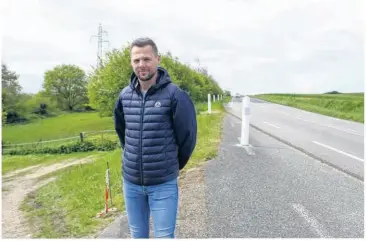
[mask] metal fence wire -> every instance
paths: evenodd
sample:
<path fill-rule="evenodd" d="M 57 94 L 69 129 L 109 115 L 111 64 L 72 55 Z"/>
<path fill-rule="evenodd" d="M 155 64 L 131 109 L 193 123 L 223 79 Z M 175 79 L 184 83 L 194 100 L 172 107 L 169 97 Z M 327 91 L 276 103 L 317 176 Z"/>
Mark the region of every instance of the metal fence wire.
<path fill-rule="evenodd" d="M 79 142 L 88 142 L 102 144 L 107 140 L 112 141 L 116 141 L 119 146 L 118 138 L 116 134 L 115 135 L 115 130 L 104 130 L 102 131 L 94 131 L 82 132 L 77 135 L 69 137 L 51 140 L 44 140 L 40 139 L 40 140 L 36 142 L 22 143 L 3 143 L 1 148 L 5 151 L 23 149 L 35 149 L 40 148 L 40 149 L 48 147 L 51 148 L 56 148 L 63 145 L 68 145 L 73 144 Z"/>

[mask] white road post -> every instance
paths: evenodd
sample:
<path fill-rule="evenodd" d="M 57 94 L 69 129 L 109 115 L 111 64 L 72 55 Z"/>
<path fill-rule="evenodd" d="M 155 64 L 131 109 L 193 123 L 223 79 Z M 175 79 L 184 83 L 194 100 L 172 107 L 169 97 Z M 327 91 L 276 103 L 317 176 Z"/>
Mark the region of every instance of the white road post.
<path fill-rule="evenodd" d="M 213 102 L 215 102 L 215 95 L 213 95 Z"/>
<path fill-rule="evenodd" d="M 244 146 L 248 146 L 249 144 L 249 126 L 250 108 L 249 109 L 250 102 L 250 98 L 247 96 L 245 96 L 242 101 L 242 119 L 241 136 L 240 145 Z"/>
<path fill-rule="evenodd" d="M 211 114 L 211 96 L 212 95 L 208 94 L 208 113 Z"/>
<path fill-rule="evenodd" d="M 231 108 L 232 108 L 233 102 L 232 103 L 232 98 L 231 98 L 228 104 L 228 107 Z"/>

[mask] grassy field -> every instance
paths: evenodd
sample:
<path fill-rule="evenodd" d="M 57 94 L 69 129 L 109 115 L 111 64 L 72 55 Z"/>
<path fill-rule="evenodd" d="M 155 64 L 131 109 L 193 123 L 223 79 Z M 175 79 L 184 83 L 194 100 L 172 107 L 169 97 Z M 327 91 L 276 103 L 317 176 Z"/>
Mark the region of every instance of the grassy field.
<path fill-rule="evenodd" d="M 79 136 L 80 132 L 89 132 L 107 130 L 114 130 L 113 119 L 112 117 L 100 117 L 98 113 L 92 112 L 87 113 L 79 113 L 65 114 L 55 117 L 49 118 L 42 120 L 37 120 L 31 123 L 22 125 L 12 125 L 4 126 L 2 130 L 2 140 L 7 143 L 13 143 L 11 144 L 22 143 L 37 142 L 41 140 L 45 141 L 76 136 Z M 207 103 L 196 103 L 196 108 L 199 112 L 202 111 L 207 110 Z M 218 108 L 219 102 L 212 103 L 212 108 Z M 55 145 L 59 145 L 59 143 L 55 143 Z M 46 145 L 52 145 L 51 143 Z"/>
<path fill-rule="evenodd" d="M 271 102 L 290 106 L 301 109 L 325 115 L 348 120 L 364 123 L 364 93 L 348 93 L 343 94 L 268 94 L 256 95 L 252 97 L 257 98 Z"/>
<path fill-rule="evenodd" d="M 41 238 L 59 238 L 82 237 L 95 233 L 102 227 L 109 223 L 112 219 L 99 219 L 94 216 L 103 209 L 104 205 L 105 176 L 106 162 L 109 162 L 111 174 L 111 185 L 113 202 L 113 206 L 119 210 L 118 214 L 124 209 L 124 205 L 121 186 L 122 185 L 121 174 L 121 150 L 119 149 L 111 152 L 107 152 L 103 155 L 98 156 L 94 162 L 87 164 L 58 171 L 52 175 L 57 175 L 56 181 L 44 186 L 27 197 L 22 206 L 22 210 L 26 212 L 29 222 L 39 230 L 34 237 Z M 217 153 L 217 148 L 221 138 L 221 127 L 224 114 L 222 105 L 215 103 L 211 107 L 219 112 L 211 115 L 203 114 L 197 116 L 198 124 L 198 139 L 196 148 L 191 159 L 184 170 L 197 166 L 214 157 Z M 206 107 L 202 107 L 203 112 Z"/>
<path fill-rule="evenodd" d="M 74 136 L 78 136 L 80 132 L 105 130 L 108 129 L 113 129 L 113 121 L 111 117 L 105 117 L 101 118 L 98 113 L 92 112 L 90 113 L 77 113 L 67 114 L 42 120 L 38 120 L 30 124 L 6 126 L 2 128 L 2 140 L 6 142 L 15 143 L 19 143 L 36 142 L 42 139 L 43 141 L 69 137 Z"/>

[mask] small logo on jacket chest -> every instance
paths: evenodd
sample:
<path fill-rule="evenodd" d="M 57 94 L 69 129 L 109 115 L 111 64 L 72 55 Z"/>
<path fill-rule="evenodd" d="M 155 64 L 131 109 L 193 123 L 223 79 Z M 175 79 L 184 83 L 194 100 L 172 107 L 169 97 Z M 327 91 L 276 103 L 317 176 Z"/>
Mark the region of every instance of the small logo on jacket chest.
<path fill-rule="evenodd" d="M 155 105 L 153 106 L 157 107 L 161 107 L 161 103 L 159 101 L 155 102 Z"/>

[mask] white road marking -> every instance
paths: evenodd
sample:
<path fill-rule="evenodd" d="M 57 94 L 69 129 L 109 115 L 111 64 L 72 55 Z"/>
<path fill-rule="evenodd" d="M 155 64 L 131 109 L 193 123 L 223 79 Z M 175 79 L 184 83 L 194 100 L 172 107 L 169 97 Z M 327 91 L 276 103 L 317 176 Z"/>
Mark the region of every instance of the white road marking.
<path fill-rule="evenodd" d="M 352 134 L 360 136 L 363 136 L 363 134 L 361 134 L 357 133 L 357 131 L 352 129 L 346 128 L 347 129 L 339 128 L 334 126 L 323 124 L 318 123 L 314 121 L 305 119 L 300 117 L 293 117 L 296 119 L 302 120 L 308 122 L 331 128 L 346 132 Z M 294 116 L 290 114 L 283 111 L 280 111 L 278 112 L 288 116 Z M 333 117 L 329 117 L 332 119 L 341 121 L 343 120 L 335 118 Z M 306 111 L 304 113 L 309 114 L 313 114 L 315 113 L 306 112 Z M 328 117 L 327 115 L 326 117 Z"/>
<path fill-rule="evenodd" d="M 285 112 L 281 111 L 279 112 L 282 113 L 282 114 L 290 116 L 291 115 Z"/>
<path fill-rule="evenodd" d="M 315 121 L 307 120 L 300 117 L 295 117 L 295 119 L 303 120 L 304 121 L 313 123 L 317 124 Z"/>
<path fill-rule="evenodd" d="M 306 220 L 307 223 L 312 227 L 313 231 L 322 238 L 332 238 L 327 232 L 321 225 L 318 221 L 318 220 L 313 217 L 311 217 L 306 209 L 303 205 L 299 204 L 292 204 L 293 209 L 302 217 Z"/>
<path fill-rule="evenodd" d="M 346 132 L 352 134 L 360 136 L 364 136 L 361 134 L 359 134 L 352 130 L 353 131 L 349 131 L 349 130 L 336 127 L 323 124 L 319 124 L 322 126 L 323 126 L 335 129 Z"/>
<path fill-rule="evenodd" d="M 269 123 L 265 121 L 262 122 L 270 126 L 272 126 L 279 129 L 280 127 L 277 126 L 273 124 Z"/>
<path fill-rule="evenodd" d="M 345 129 L 329 125 L 318 123 L 314 121 L 305 119 L 300 117 L 293 117 L 296 119 L 303 120 L 303 121 L 312 123 L 320 125 L 326 127 L 335 129 L 341 131 L 351 134 L 359 136 L 365 136 L 362 134 L 357 133 L 357 131 L 349 128 L 347 128 Z M 281 113 L 288 116 L 294 116 L 286 112 L 282 111 L 278 111 L 278 113 Z M 336 120 L 341 121 L 343 120 L 332 117 L 328 117 L 330 118 Z M 303 111 L 304 113 L 309 114 L 315 114 L 310 112 L 305 111 Z M 327 117 L 329 116 L 325 116 Z"/>
<path fill-rule="evenodd" d="M 353 155 L 349 154 L 345 152 L 329 146 L 318 142 L 316 141 L 314 141 L 312 142 L 318 145 L 322 146 L 329 149 L 344 155 L 350 157 L 359 161 L 364 162 L 364 160 L 360 158 Z"/>
<path fill-rule="evenodd" d="M 356 130 L 351 129 L 347 128 L 346 130 L 353 131 L 351 132 L 356 132 Z"/>
<path fill-rule="evenodd" d="M 330 128 L 336 129 L 342 131 L 352 134 L 360 136 L 364 136 L 361 134 L 356 133 L 356 131 L 351 129 L 345 129 L 332 126 L 324 124 L 321 124 L 314 121 L 304 119 L 300 117 L 295 117 L 295 119 L 303 120 L 304 121 L 309 122 L 323 126 Z"/>

